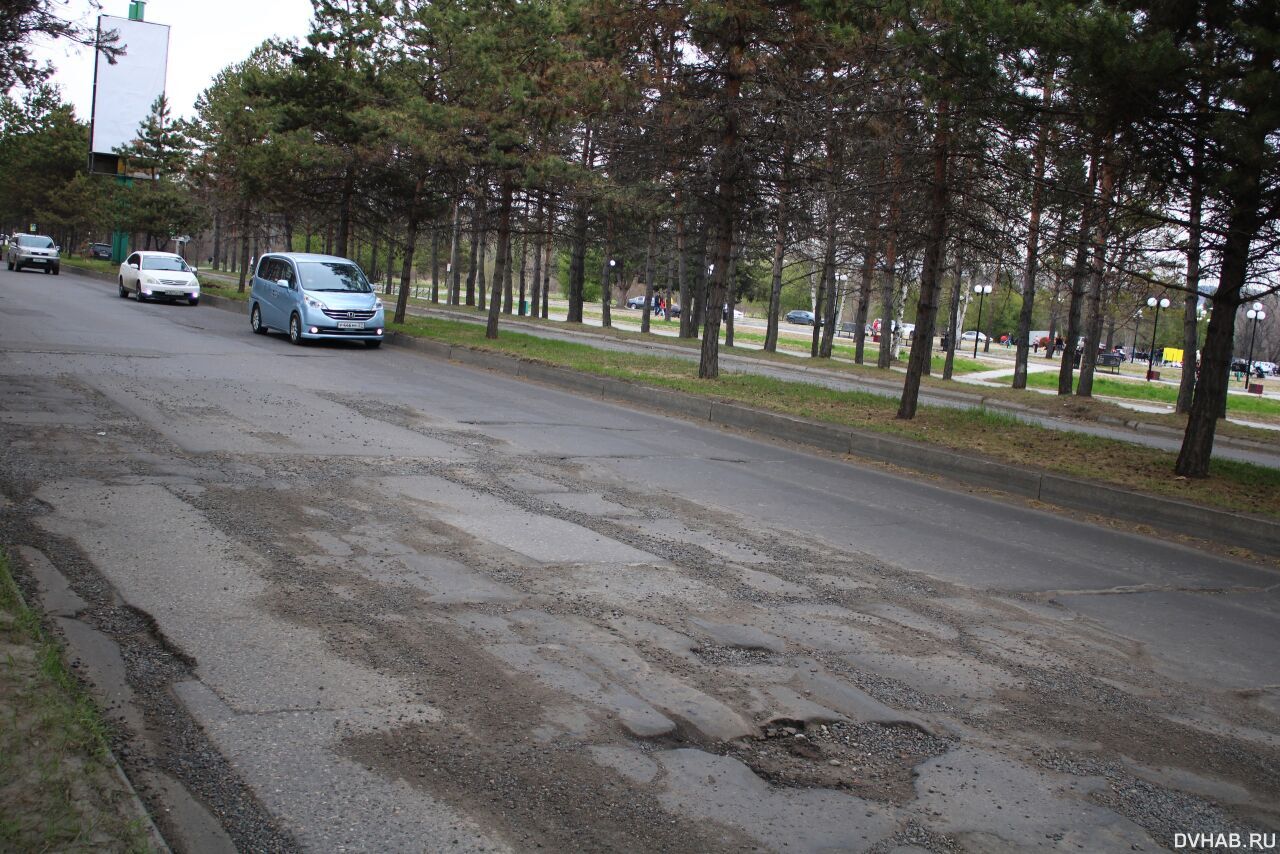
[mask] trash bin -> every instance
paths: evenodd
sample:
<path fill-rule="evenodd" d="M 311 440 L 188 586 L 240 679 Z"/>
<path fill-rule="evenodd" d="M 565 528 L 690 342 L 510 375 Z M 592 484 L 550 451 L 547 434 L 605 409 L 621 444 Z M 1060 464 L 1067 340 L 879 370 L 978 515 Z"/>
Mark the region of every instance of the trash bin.
<path fill-rule="evenodd" d="M 521 300 L 519 304 L 519 316 L 528 316 L 528 300 Z"/>
<path fill-rule="evenodd" d="M 1160 372 L 1155 370 L 1148 370 L 1146 374 L 1147 380 L 1160 380 Z"/>
<path fill-rule="evenodd" d="M 1265 387 L 1260 383 L 1254 384 L 1250 383 L 1247 388 L 1248 393 L 1256 394 L 1262 396 Z"/>
<path fill-rule="evenodd" d="M 877 333 L 872 333 L 871 339 L 873 343 L 878 343 L 880 340 L 880 335 Z"/>

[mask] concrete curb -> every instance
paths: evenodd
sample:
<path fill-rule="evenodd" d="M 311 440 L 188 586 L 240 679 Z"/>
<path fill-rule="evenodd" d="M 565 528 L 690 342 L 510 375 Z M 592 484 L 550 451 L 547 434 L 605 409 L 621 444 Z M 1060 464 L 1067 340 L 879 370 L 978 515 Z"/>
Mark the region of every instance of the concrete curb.
<path fill-rule="evenodd" d="M 388 344 L 477 367 L 541 382 L 571 392 L 650 408 L 672 416 L 755 432 L 767 437 L 827 451 L 866 458 L 969 485 L 996 490 L 1060 506 L 1249 549 L 1267 555 L 1280 554 L 1280 521 L 1215 509 L 965 455 L 936 447 L 867 431 L 793 417 L 676 391 L 650 387 L 624 380 L 596 376 L 503 355 L 390 332 L 386 339 Z M 201 299 L 213 308 L 245 312 L 246 302 L 208 295 Z M 83 270 L 78 272 L 98 279 L 101 275 Z"/>

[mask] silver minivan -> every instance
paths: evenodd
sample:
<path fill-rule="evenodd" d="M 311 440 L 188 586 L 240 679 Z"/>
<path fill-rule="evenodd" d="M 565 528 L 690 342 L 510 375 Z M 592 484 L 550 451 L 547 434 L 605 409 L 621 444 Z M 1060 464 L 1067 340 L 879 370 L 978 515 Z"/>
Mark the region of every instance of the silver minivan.
<path fill-rule="evenodd" d="M 255 333 L 264 334 L 270 330 L 286 331 L 292 343 L 300 344 L 307 340 L 360 340 L 372 349 L 382 344 L 385 323 L 383 303 L 357 264 L 345 258 L 309 253 L 269 253 L 260 258 L 253 274 L 249 303 L 250 324 Z"/>

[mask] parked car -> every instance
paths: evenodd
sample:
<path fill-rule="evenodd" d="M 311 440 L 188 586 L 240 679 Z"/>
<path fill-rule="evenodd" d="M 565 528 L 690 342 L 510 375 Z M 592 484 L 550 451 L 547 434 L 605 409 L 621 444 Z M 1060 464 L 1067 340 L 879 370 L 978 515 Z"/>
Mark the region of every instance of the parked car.
<path fill-rule="evenodd" d="M 626 308 L 641 310 L 644 307 L 645 299 L 643 295 L 632 297 L 626 301 Z M 651 301 L 651 308 L 656 308 L 658 300 L 658 296 L 654 296 Z"/>
<path fill-rule="evenodd" d="M 815 316 L 813 312 L 806 310 L 793 310 L 784 315 L 787 322 L 813 326 L 815 322 Z"/>
<path fill-rule="evenodd" d="M 199 304 L 200 286 L 195 269 L 191 267 L 177 254 L 157 251 L 142 251 L 130 254 L 119 268 L 118 284 L 119 296 L 126 299 L 132 293 L 139 303 L 161 299 L 169 301 L 185 300 L 192 306 Z"/>
<path fill-rule="evenodd" d="M 989 340 L 988 336 L 983 333 L 974 331 L 971 330 L 963 333 L 960 337 L 959 341 L 971 343 L 976 341 L 980 343 L 985 343 Z"/>
<path fill-rule="evenodd" d="M 292 344 L 301 344 L 308 340 L 360 340 L 373 349 L 383 342 L 385 324 L 383 303 L 357 264 L 347 258 L 307 253 L 271 253 L 261 257 L 254 272 L 249 302 L 250 325 L 255 333 L 264 334 L 270 330 L 286 331 Z"/>
<path fill-rule="evenodd" d="M 735 308 L 733 311 L 733 318 L 738 319 L 745 318 L 745 312 Z M 722 316 L 727 319 L 729 312 L 729 308 L 727 304 L 725 304 L 722 310 Z"/>
<path fill-rule="evenodd" d="M 43 269 L 46 274 L 58 275 L 60 271 L 60 247 L 56 245 L 52 238 L 44 235 L 17 234 L 10 243 L 7 252 L 7 265 L 9 270 L 19 271 L 27 267 Z"/>
<path fill-rule="evenodd" d="M 88 249 L 88 256 L 92 259 L 97 259 L 110 261 L 112 254 L 112 248 L 111 244 L 103 243 L 90 243 Z"/>

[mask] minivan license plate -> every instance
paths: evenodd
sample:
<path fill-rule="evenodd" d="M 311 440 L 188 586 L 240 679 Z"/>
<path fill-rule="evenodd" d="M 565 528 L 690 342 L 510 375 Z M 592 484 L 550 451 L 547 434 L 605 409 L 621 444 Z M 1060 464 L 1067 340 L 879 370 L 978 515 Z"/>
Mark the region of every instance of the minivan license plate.
<path fill-rule="evenodd" d="M 337 326 L 341 329 L 358 329 L 363 328 L 364 324 L 358 321 L 338 321 Z"/>

